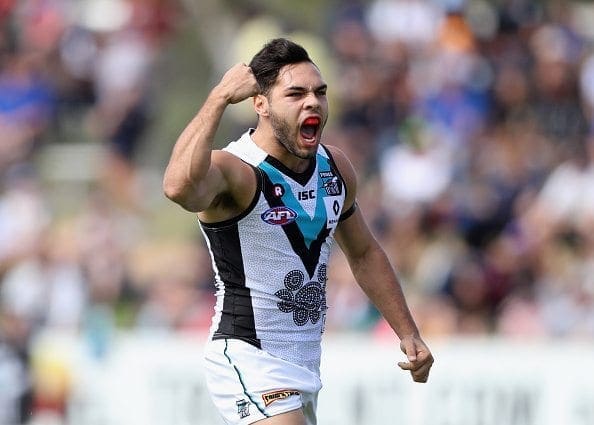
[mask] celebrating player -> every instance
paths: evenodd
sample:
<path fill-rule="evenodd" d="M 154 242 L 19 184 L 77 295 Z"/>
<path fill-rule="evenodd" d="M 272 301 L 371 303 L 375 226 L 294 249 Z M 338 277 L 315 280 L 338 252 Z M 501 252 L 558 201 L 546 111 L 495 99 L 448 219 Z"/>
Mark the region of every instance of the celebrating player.
<path fill-rule="evenodd" d="M 199 112 L 184 129 L 174 147 L 163 182 L 165 195 L 188 211 L 196 212 L 211 255 L 216 278 L 217 300 L 208 343 L 205 350 L 207 383 L 214 403 L 228 424 L 296 425 L 315 424 L 317 395 L 321 387 L 320 376 L 321 339 L 326 311 L 327 266 L 334 238 L 345 254 L 357 282 L 394 330 L 408 361 L 397 363 L 418 382 L 426 382 L 434 357 L 420 337 L 396 276 L 385 253 L 371 233 L 356 202 L 356 177 L 352 165 L 339 149 L 321 144 L 322 133 L 328 117 L 327 86 L 319 70 L 302 47 L 286 39 L 275 39 L 266 44 L 250 63 L 234 65 L 212 90 Z M 215 135 L 226 107 L 252 97 L 258 124 L 221 150 L 212 150 Z"/>

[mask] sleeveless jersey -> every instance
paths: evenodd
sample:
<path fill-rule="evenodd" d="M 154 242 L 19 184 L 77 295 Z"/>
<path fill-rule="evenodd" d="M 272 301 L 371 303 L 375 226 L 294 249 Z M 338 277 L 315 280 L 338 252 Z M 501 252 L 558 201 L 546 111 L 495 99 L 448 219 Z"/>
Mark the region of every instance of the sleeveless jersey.
<path fill-rule="evenodd" d="M 334 239 L 333 235 L 342 213 L 346 192 L 346 186 L 329 152 L 321 144 L 307 171 L 297 174 L 256 146 L 247 131 L 239 140 L 231 143 L 224 149 L 254 167 L 257 178 L 257 190 L 251 205 L 238 217 L 219 223 L 199 222 L 210 253 L 215 274 L 216 302 L 210 333 L 212 339 L 231 338 L 243 340 L 273 355 L 302 366 L 317 369 L 320 361 L 321 343 L 327 306 L 326 301 L 327 266 Z"/>

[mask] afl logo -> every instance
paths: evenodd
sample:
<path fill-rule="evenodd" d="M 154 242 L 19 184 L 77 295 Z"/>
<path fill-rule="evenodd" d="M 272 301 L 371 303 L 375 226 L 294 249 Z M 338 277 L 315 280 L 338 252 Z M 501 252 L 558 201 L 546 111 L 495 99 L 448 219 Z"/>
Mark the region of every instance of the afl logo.
<path fill-rule="evenodd" d="M 261 219 L 265 222 L 272 225 L 285 225 L 294 222 L 297 217 L 297 213 L 293 210 L 287 207 L 283 206 L 278 206 L 269 209 L 261 214 Z"/>

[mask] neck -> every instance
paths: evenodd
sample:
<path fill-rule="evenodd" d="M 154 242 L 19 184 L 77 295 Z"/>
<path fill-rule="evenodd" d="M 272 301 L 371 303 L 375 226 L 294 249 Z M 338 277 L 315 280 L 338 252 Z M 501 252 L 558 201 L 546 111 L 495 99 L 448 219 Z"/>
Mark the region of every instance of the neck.
<path fill-rule="evenodd" d="M 288 168 L 297 173 L 302 173 L 307 169 L 312 159 L 303 159 L 296 156 L 290 152 L 277 140 L 271 127 L 258 125 L 254 132 L 250 135 L 255 144 L 271 156 L 275 158 Z"/>

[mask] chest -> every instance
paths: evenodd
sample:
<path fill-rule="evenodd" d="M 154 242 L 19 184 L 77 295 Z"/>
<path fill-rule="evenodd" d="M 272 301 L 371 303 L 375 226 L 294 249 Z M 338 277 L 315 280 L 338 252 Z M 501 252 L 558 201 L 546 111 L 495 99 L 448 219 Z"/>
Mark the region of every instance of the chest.
<path fill-rule="evenodd" d="M 262 195 L 266 202 L 261 206 L 260 217 L 263 223 L 270 226 L 281 226 L 286 230 L 293 226 L 293 232 L 299 232 L 308 244 L 324 233 L 329 234 L 333 233 L 338 221 L 344 202 L 344 183 L 329 164 L 320 161 L 306 181 L 302 179 L 299 181 L 271 166 L 265 165 L 260 167 L 263 173 Z"/>

